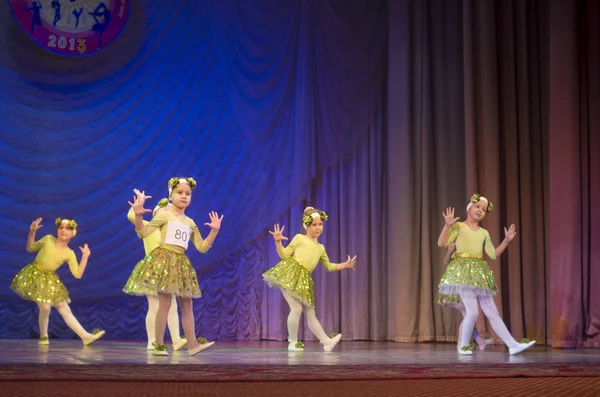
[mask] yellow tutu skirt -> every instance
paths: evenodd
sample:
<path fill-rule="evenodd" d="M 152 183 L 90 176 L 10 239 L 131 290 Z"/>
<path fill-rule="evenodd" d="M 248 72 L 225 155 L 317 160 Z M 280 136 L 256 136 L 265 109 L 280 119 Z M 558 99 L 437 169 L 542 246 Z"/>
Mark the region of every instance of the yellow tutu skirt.
<path fill-rule="evenodd" d="M 438 288 L 440 294 L 454 296 L 464 294 L 479 296 L 491 296 L 496 294 L 497 288 L 493 273 L 487 262 L 480 258 L 468 257 L 463 257 L 456 253 L 455 256 L 447 266 Z"/>
<path fill-rule="evenodd" d="M 38 269 L 33 263 L 24 267 L 14 278 L 9 287 L 24 299 L 54 305 L 64 302 L 70 303 L 69 293 L 63 283 L 55 272 L 45 272 Z"/>
<path fill-rule="evenodd" d="M 296 260 L 290 257 L 279 262 L 274 267 L 263 273 L 263 280 L 271 287 L 275 287 L 289 291 L 294 297 L 307 306 L 314 307 L 315 305 L 314 283 L 309 271 Z"/>
<path fill-rule="evenodd" d="M 201 297 L 201 292 L 196 273 L 188 257 L 184 254 L 175 252 L 165 248 L 159 247 L 155 249 L 136 265 L 123 290 L 126 293 L 130 295 L 155 295 L 159 292 L 169 294 L 174 294 L 178 296 L 196 298 Z"/>

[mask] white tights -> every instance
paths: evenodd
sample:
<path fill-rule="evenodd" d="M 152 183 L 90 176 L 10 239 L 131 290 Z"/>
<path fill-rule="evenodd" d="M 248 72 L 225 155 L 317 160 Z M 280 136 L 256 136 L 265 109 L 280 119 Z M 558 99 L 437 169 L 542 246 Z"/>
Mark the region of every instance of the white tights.
<path fill-rule="evenodd" d="M 69 327 L 72 330 L 83 340 L 92 336 L 90 333 L 85 330 L 74 316 L 67 302 L 62 302 L 54 306 L 63 318 L 65 322 Z M 38 318 L 40 333 L 40 337 L 48 337 L 48 329 L 49 317 L 51 309 L 51 305 L 47 303 L 37 302 L 39 310 L 39 320 Z"/>
<path fill-rule="evenodd" d="M 518 346 L 518 342 L 513 338 L 500 316 L 492 296 L 478 296 L 467 294 L 459 294 L 466 309 L 466 314 L 462 323 L 460 334 L 459 347 L 468 346 L 470 343 L 470 339 L 476 324 L 478 316 L 478 302 L 489 321 L 493 329 L 500 339 L 510 348 Z"/>
<path fill-rule="evenodd" d="M 148 305 L 148 309 L 145 321 L 148 340 L 148 344 L 155 342 L 156 319 L 159 307 L 159 299 L 157 295 L 147 295 Z M 170 308 L 169 309 L 167 318 L 167 322 L 172 341 L 177 341 L 182 338 L 180 337 L 179 318 L 177 308 L 177 304 L 175 295 L 172 295 Z"/>
<path fill-rule="evenodd" d="M 479 343 L 480 342 L 479 338 L 481 338 L 481 336 L 478 332 L 477 328 L 475 326 L 474 328 L 473 335 L 473 339 Z M 466 310 L 464 306 L 457 306 L 456 309 L 460 312 L 463 317 L 463 320 L 466 316 Z M 460 324 L 459 323 L 458 341 L 460 341 L 462 325 L 462 320 Z"/>
<path fill-rule="evenodd" d="M 301 313 L 304 311 L 307 321 L 308 326 L 312 333 L 323 343 L 330 339 L 324 331 L 318 319 L 317 319 L 314 307 L 305 306 L 288 291 L 284 289 L 281 289 L 282 293 L 290 308 L 290 313 L 287 321 L 289 341 L 298 341 L 298 331 Z"/>

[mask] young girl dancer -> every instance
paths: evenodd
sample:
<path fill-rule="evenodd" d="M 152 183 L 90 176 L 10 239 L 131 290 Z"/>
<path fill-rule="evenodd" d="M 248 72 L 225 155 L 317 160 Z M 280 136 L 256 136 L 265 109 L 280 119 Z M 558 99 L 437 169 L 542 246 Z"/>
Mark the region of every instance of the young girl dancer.
<path fill-rule="evenodd" d="M 10 287 L 24 299 L 36 302 L 39 309 L 39 324 L 40 336 L 39 345 L 49 345 L 48 332 L 49 315 L 52 307 L 56 308 L 67 324 L 81 339 L 84 345 L 89 345 L 103 336 L 106 332 L 97 329 L 90 333 L 85 330 L 74 316 L 69 306 L 70 298 L 67 290 L 56 273 L 58 268 L 67 262 L 71 272 L 75 278 L 80 279 L 84 274 L 90 254 L 90 250 L 87 244 L 80 248 L 82 255 L 81 260 L 78 264 L 74 251 L 67 246 L 77 233 L 77 224 L 72 218 L 56 219 L 57 236 L 47 235 L 35 242 L 35 234 L 41 227 L 42 218 L 38 218 L 31 223 L 26 248 L 27 252 L 38 252 L 34 262 L 24 267 L 14 278 Z"/>
<path fill-rule="evenodd" d="M 435 302 L 442 306 L 447 306 L 455 309 L 460 312 L 464 319 L 466 315 L 466 311 L 459 295 L 445 295 L 438 293 Z M 479 334 L 475 327 L 473 334 L 473 338 L 477 344 L 480 350 L 484 350 L 489 345 L 494 342 L 492 338 L 485 338 Z M 444 265 L 448 265 L 450 262 L 456 246 L 456 242 L 450 242 L 448 245 L 448 249 L 444 259 Z M 460 342 L 462 320 L 458 328 L 458 339 Z M 460 349 L 457 344 L 457 350 L 461 350 Z"/>
<path fill-rule="evenodd" d="M 302 221 L 305 234 L 297 234 L 285 249 L 282 244 L 282 240 L 288 240 L 283 236 L 284 226 L 280 228 L 279 224 L 275 224 L 272 234 L 277 248 L 277 252 L 282 260 L 272 268 L 262 275 L 268 285 L 278 287 L 290 307 L 290 313 L 287 321 L 289 340 L 288 351 L 304 351 L 304 345 L 298 341 L 298 330 L 301 312 L 304 311 L 310 331 L 322 342 L 325 351 L 331 351 L 343 336 L 339 334 L 331 338 L 326 335 L 315 313 L 314 283 L 311 274 L 320 260 L 328 272 L 345 269 L 355 269 L 356 257 L 350 258 L 345 262 L 337 264 L 331 263 L 323 245 L 318 243 L 318 238 L 321 234 L 323 229 L 323 221 L 327 221 L 327 215 L 322 211 L 307 207 L 304 211 Z"/>
<path fill-rule="evenodd" d="M 465 222 L 457 222 L 459 218 L 454 216 L 454 208 L 449 208 L 443 213 L 445 224 L 438 239 L 438 246 L 442 247 L 455 241 L 457 251 L 448 265 L 439 285 L 439 293 L 447 295 L 459 295 L 466 310 L 466 314 L 461 327 L 458 353 L 463 354 L 472 354 L 469 342 L 478 317 L 478 301 L 496 333 L 508 347 L 511 355 L 517 354 L 534 345 L 535 341 L 524 343 L 518 343 L 511 335 L 500 317 L 492 297 L 498 291 L 492 271 L 489 266 L 483 259 L 483 249 L 492 260 L 502 254 L 508 245 L 515 238 L 516 230 L 514 223 L 505 232 L 505 238 L 501 244 L 495 248 L 491 241 L 488 231 L 478 225 L 493 208 L 492 203 L 478 194 L 473 194 L 467 207 L 467 218 Z"/>
<path fill-rule="evenodd" d="M 148 302 L 148 309 L 145 321 L 148 340 L 147 350 L 154 350 L 156 316 L 158 311 L 159 301 L 156 291 L 148 290 L 146 294 Z M 180 337 L 179 320 L 177 305 L 177 300 L 173 293 L 170 308 L 168 312 L 167 321 L 174 352 L 182 349 L 187 343 L 186 339 Z M 161 237 L 160 231 L 156 230 L 152 233 L 143 239 L 145 254 L 149 254 L 160 245 Z M 159 212 L 164 210 L 169 203 L 168 198 L 162 198 L 152 212 L 153 217 Z M 135 215 L 132 207 L 126 215 L 129 221 L 135 225 Z M 144 196 L 144 200 L 152 197 L 150 196 L 145 196 L 144 192 L 140 192 L 138 189 L 134 189 L 135 197 Z M 131 291 L 131 286 L 127 285 L 124 288 L 125 293 Z M 148 222 L 143 221 L 145 226 Z"/>
<path fill-rule="evenodd" d="M 188 353 L 192 356 L 213 345 L 215 342 L 207 342 L 202 338 L 196 339 L 192 299 L 202 296 L 200 290 L 196 273 L 185 253 L 190 239 L 199 252 L 206 253 L 213 243 L 218 233 L 223 217 L 214 212 L 209 213 L 211 223 L 204 223 L 212 229 L 207 238 L 203 240 L 197 226 L 193 220 L 185 215 L 185 210 L 191 203 L 192 191 L 196 186 L 194 179 L 175 177 L 168 181 L 169 195 L 172 205 L 159 212 L 148 224 L 144 225 L 142 215 L 152 211 L 144 208 L 145 196 L 134 197 L 134 202 L 130 203 L 135 214 L 135 226 L 138 236 L 143 239 L 159 228 L 161 235 L 160 245 L 136 265 L 127 283 L 127 293 L 134 295 L 146 295 L 151 291 L 158 292 L 159 306 L 156 318 L 155 342 L 154 355 L 167 356 L 167 347 L 163 344 L 168 312 L 171 305 L 172 295 L 176 295 L 182 311 L 182 324 L 187 339 Z"/>

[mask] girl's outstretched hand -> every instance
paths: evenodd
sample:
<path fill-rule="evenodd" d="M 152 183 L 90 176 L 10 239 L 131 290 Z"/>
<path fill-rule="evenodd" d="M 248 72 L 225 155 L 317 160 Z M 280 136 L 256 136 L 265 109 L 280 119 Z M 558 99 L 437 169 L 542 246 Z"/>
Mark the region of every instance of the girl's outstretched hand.
<path fill-rule="evenodd" d="M 455 223 L 461 218 L 458 217 L 454 218 L 454 208 L 450 207 L 449 207 L 442 214 L 445 220 L 445 224 L 448 226 L 452 226 Z"/>
<path fill-rule="evenodd" d="M 275 242 L 279 242 L 283 240 L 288 240 L 288 238 L 282 235 L 285 228 L 285 225 L 280 228 L 280 224 L 276 224 L 275 226 L 274 224 L 274 230 L 269 232 L 273 237 Z"/>
<path fill-rule="evenodd" d="M 30 226 L 30 231 L 36 232 L 34 231 L 36 231 L 42 227 L 41 223 L 42 219 L 41 217 L 33 221 Z"/>
<path fill-rule="evenodd" d="M 513 240 L 516 235 L 516 226 L 513 224 L 512 223 L 508 230 L 507 230 L 506 226 L 504 229 L 505 235 L 505 237 L 509 242 Z"/>
<path fill-rule="evenodd" d="M 223 216 L 222 214 L 220 218 L 218 214 L 218 213 L 214 211 L 209 212 L 209 217 L 211 222 L 209 223 L 205 223 L 204 225 L 208 226 L 212 229 L 217 231 L 220 229 L 222 218 L 223 220 Z"/>
<path fill-rule="evenodd" d="M 137 197 L 143 198 L 144 202 L 146 200 L 144 199 L 152 198 L 152 196 L 147 196 L 145 195 L 145 191 L 141 191 L 141 192 L 136 188 L 133 189 L 133 190 Z"/>
<path fill-rule="evenodd" d="M 145 196 L 141 195 L 142 196 L 133 197 L 133 204 L 132 202 L 128 202 L 129 204 L 133 209 L 136 216 L 141 216 L 145 213 L 150 212 L 152 212 L 152 210 L 144 208 Z"/>
<path fill-rule="evenodd" d="M 356 254 L 355 256 L 351 258 L 349 254 L 346 262 L 344 263 L 345 267 L 346 268 L 350 268 L 356 271 L 355 267 L 356 263 L 356 258 L 357 258 Z"/>
<path fill-rule="evenodd" d="M 87 257 L 89 257 L 91 253 L 90 248 L 89 250 L 88 244 L 84 244 L 84 246 L 78 248 L 81 250 L 82 256 Z"/>

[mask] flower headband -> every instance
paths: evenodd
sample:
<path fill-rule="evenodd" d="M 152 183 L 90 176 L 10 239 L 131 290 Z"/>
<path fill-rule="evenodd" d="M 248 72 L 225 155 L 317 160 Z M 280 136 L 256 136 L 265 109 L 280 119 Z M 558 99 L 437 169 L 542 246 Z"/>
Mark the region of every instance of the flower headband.
<path fill-rule="evenodd" d="M 72 230 L 74 231 L 73 237 L 76 235 L 77 231 L 77 223 L 72 219 L 64 218 L 66 219 L 56 218 L 55 223 L 56 227 L 58 228 L 62 223 L 66 223 L 67 227 Z"/>
<path fill-rule="evenodd" d="M 328 217 L 326 213 L 324 211 L 320 210 L 316 210 L 317 211 L 310 214 L 304 214 L 302 220 L 304 229 L 305 229 L 310 225 L 312 224 L 314 218 L 319 218 L 323 221 L 327 221 Z M 311 209 L 315 209 L 312 207 L 308 207 L 303 211 L 305 212 Z"/>
<path fill-rule="evenodd" d="M 471 196 L 469 204 L 467 206 L 467 211 L 470 211 L 469 210 L 472 206 L 480 201 L 485 201 L 487 205 L 486 212 L 491 212 L 494 208 L 494 206 L 492 202 L 491 202 L 486 198 L 477 193 Z"/>
<path fill-rule="evenodd" d="M 169 178 L 168 185 L 169 195 L 171 194 L 173 189 L 176 187 L 181 183 L 187 184 L 190 186 L 191 190 L 194 190 L 196 186 L 196 182 L 193 178 L 189 177 L 185 178 L 181 178 L 174 177 L 170 179 Z"/>

